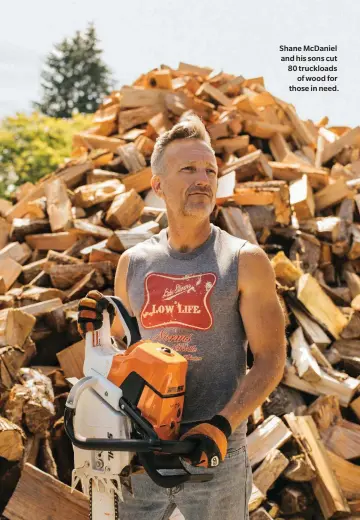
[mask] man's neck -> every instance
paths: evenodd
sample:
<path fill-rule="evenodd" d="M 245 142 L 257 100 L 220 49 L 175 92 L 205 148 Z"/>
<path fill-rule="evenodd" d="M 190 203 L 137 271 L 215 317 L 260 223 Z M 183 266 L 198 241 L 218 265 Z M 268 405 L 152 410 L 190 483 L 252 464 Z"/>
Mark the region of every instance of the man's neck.
<path fill-rule="evenodd" d="M 185 253 L 189 253 L 202 245 L 208 238 L 211 231 L 211 227 L 209 219 L 204 220 L 199 222 L 189 216 L 185 221 L 180 222 L 177 220 L 170 218 L 168 220 L 167 238 L 169 244 L 174 250 Z"/>

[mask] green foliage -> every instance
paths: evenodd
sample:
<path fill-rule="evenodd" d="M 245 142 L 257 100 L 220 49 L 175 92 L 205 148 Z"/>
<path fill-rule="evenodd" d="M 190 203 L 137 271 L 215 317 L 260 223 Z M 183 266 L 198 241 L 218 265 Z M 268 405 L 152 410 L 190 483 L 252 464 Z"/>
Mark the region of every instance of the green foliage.
<path fill-rule="evenodd" d="M 43 176 L 55 170 L 71 153 L 73 134 L 90 127 L 92 120 L 91 116 L 78 114 L 71 119 L 60 119 L 48 117 L 38 113 L 34 113 L 30 115 L 18 114 L 14 117 L 9 117 L 3 120 L 0 125 L 0 197 L 9 197 L 12 191 L 19 185 L 28 181 L 34 183 Z"/>
<path fill-rule="evenodd" d="M 99 48 L 95 28 L 91 23 L 83 34 L 78 30 L 73 38 L 65 39 L 60 43 L 56 45 L 54 49 L 48 56 L 41 76 L 43 93 L 41 103 L 34 103 L 35 108 L 43 113 L 53 117 L 71 117 L 74 112 L 87 113 L 93 113 L 101 102 L 103 97 L 112 90 L 113 84 L 110 70 L 102 60 L 102 52 Z"/>

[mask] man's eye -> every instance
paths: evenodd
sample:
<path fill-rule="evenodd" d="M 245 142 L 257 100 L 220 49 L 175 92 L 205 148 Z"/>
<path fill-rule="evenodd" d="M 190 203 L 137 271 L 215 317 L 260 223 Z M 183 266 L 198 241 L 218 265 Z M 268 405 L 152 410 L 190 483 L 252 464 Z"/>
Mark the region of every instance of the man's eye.
<path fill-rule="evenodd" d="M 186 167 L 185 167 L 180 170 L 182 171 L 195 171 L 195 168 L 190 166 Z"/>
<path fill-rule="evenodd" d="M 207 169 L 207 173 L 214 174 L 216 174 L 215 170 L 211 169 Z"/>

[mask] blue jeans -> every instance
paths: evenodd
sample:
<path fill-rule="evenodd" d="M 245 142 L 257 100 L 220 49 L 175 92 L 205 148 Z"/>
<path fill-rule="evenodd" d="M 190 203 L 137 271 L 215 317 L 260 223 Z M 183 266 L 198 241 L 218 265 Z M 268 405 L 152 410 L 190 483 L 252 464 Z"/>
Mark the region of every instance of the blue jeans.
<path fill-rule="evenodd" d="M 119 514 L 120 520 L 167 520 L 177 505 L 186 520 L 249 520 L 248 505 L 252 489 L 252 472 L 246 445 L 232 447 L 230 442 L 228 452 L 223 462 L 217 468 L 196 468 L 184 462 L 184 466 L 192 473 L 212 473 L 214 477 L 211 481 L 200 483 L 193 483 L 189 482 L 169 489 L 159 487 L 144 473 L 136 474 L 131 477 L 134 497 L 125 489 L 123 490 L 124 502 L 119 502 Z M 166 470 L 169 474 L 173 474 L 177 470 Z"/>

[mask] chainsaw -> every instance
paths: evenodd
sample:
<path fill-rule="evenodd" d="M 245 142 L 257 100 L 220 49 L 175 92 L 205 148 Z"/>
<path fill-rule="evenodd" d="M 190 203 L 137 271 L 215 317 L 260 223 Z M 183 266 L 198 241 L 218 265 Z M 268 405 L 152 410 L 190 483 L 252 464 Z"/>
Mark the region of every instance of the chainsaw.
<path fill-rule="evenodd" d="M 85 356 L 82 379 L 68 378 L 73 385 L 67 399 L 64 414 L 64 428 L 74 447 L 74 469 L 72 473 L 72 492 L 81 483 L 82 490 L 90 499 L 90 520 L 119 520 L 119 500 L 123 501 L 123 486 L 134 496 L 131 484 L 131 474 L 146 472 L 158 486 L 169 488 L 188 481 L 201 482 L 211 480 L 212 474 L 191 474 L 184 466 L 180 458 L 194 451 L 195 443 L 189 440 L 178 441 L 184 402 L 187 361 L 182 355 L 164 344 L 141 339 L 136 320 L 129 315 L 120 298 L 107 296 L 120 319 L 126 336 L 127 347 L 124 351 L 118 347 L 110 332 L 110 321 L 108 311 L 103 311 L 103 323 L 100 329 L 85 334 Z M 181 470 L 175 474 L 162 474 L 161 470 Z"/>

